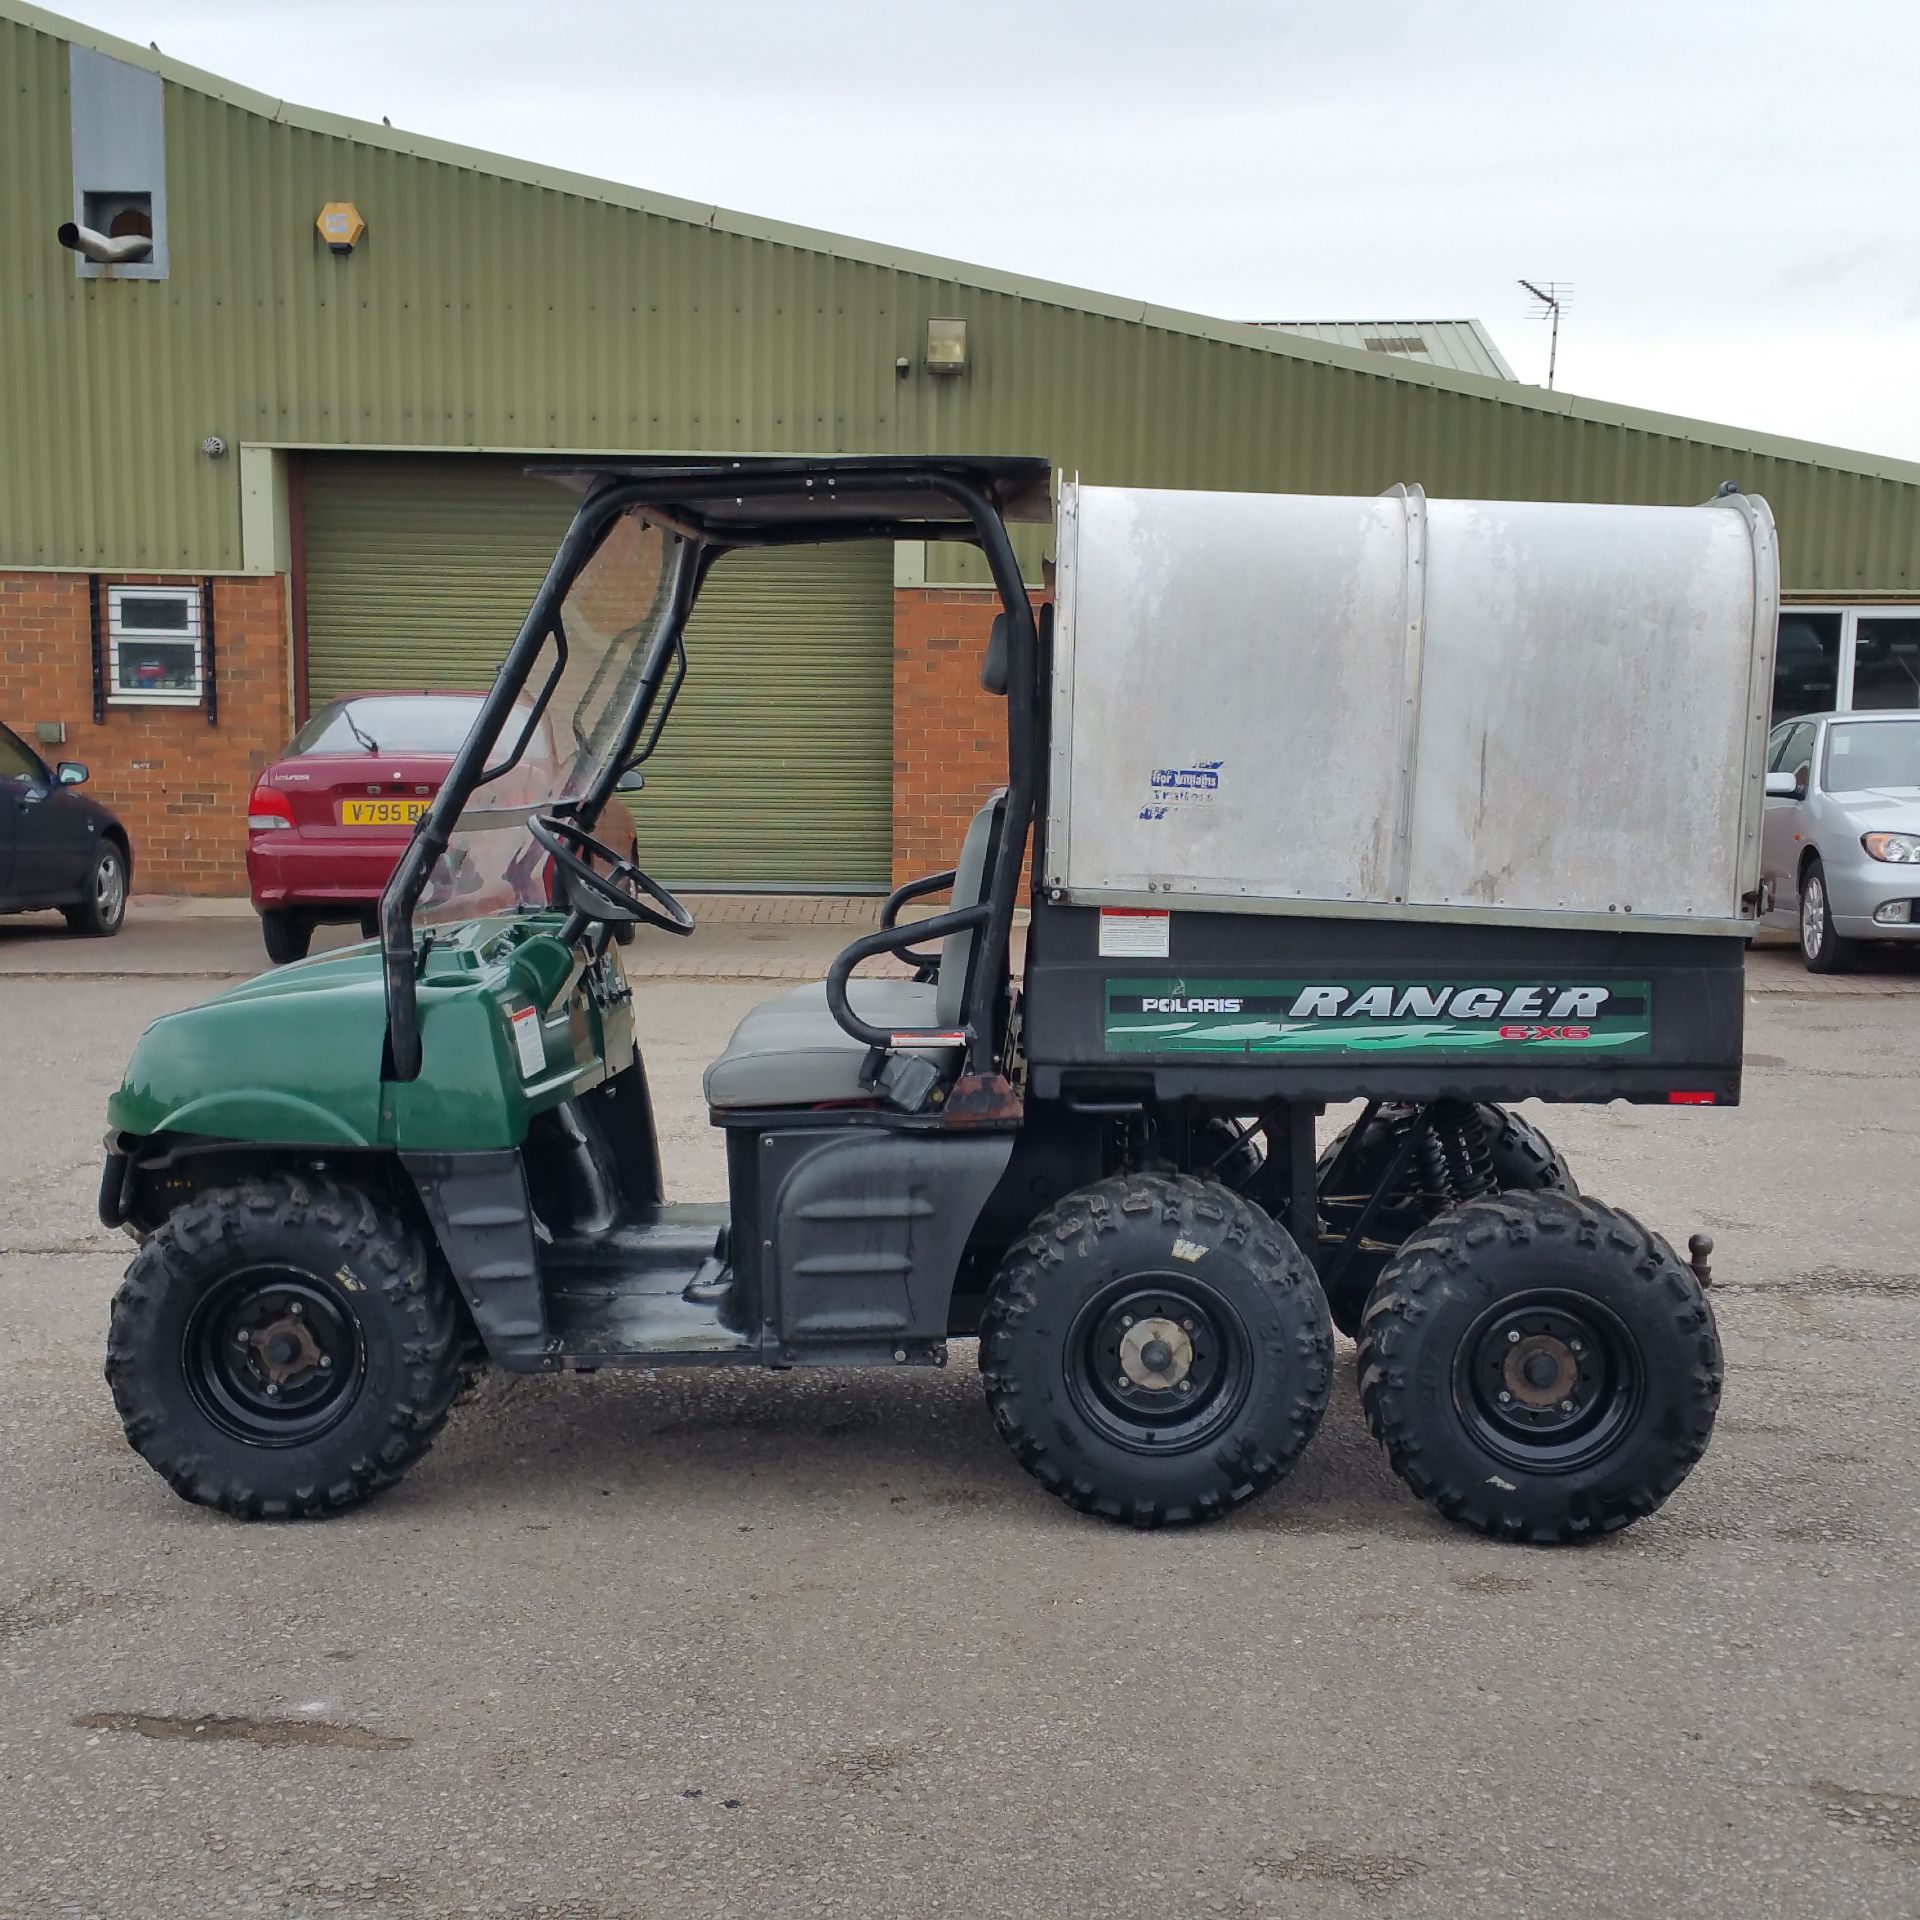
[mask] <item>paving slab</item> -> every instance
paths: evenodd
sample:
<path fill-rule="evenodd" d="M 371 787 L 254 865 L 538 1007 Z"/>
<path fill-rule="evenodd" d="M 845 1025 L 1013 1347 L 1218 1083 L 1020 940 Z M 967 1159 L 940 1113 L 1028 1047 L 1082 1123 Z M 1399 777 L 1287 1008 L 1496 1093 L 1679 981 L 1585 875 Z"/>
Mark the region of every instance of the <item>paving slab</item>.
<path fill-rule="evenodd" d="M 268 967 L 256 916 L 246 902 L 202 901 L 154 904 L 135 901 L 120 934 L 104 941 L 73 936 L 58 913 L 0 918 L 0 976 L 75 977 L 137 977 L 214 981 L 250 976 Z M 643 927 L 622 955 L 631 977 L 792 981 L 823 978 L 832 958 L 850 941 L 878 924 L 880 902 L 872 898 L 689 896 L 698 927 L 685 939 Z M 318 928 L 312 948 L 317 954 L 359 942 L 356 926 Z M 877 973 L 904 972 L 898 964 L 882 958 L 867 969 Z"/>

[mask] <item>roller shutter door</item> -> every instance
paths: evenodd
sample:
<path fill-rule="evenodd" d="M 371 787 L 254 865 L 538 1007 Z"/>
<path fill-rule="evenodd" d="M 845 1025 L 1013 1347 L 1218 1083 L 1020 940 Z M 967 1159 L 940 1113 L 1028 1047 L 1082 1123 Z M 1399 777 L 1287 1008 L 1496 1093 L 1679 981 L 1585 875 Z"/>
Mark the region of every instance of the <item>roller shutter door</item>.
<path fill-rule="evenodd" d="M 634 805 L 643 863 L 669 884 L 885 888 L 891 851 L 892 556 L 885 542 L 727 555 L 712 570 L 688 630 L 688 680 Z M 524 615 L 570 515 L 572 497 L 552 483 L 527 477 L 517 461 L 453 457 L 308 455 L 303 477 L 310 702 L 353 689 L 407 686 L 484 688 Z"/>

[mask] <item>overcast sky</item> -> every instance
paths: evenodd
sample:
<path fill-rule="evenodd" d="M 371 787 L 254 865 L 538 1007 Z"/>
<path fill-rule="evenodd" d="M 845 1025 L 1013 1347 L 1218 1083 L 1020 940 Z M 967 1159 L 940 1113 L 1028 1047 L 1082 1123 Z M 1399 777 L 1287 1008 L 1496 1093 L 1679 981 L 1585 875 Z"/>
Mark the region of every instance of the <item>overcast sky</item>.
<path fill-rule="evenodd" d="M 1571 281 L 1558 384 L 1585 394 L 1920 459 L 1920 7 L 1911 0 L 1610 0 L 1434 0 L 696 0 L 68 0 L 69 10 L 98 26 L 289 99 L 680 195 L 1210 314 L 1249 318 L 1481 317 L 1523 380 L 1545 380 L 1547 340 L 1515 278 Z"/>

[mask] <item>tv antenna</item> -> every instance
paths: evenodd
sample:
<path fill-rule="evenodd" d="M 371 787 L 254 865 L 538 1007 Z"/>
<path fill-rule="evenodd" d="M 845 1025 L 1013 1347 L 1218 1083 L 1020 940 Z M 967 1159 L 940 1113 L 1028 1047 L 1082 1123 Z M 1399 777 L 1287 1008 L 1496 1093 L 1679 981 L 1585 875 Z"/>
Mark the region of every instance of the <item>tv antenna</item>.
<path fill-rule="evenodd" d="M 1551 324 L 1548 374 L 1546 383 L 1549 390 L 1554 388 L 1557 363 L 1557 343 L 1561 312 L 1573 293 L 1572 283 L 1547 281 L 1543 284 L 1520 278 L 1518 284 L 1538 303 L 1533 312 L 1533 318 L 1550 318 Z"/>

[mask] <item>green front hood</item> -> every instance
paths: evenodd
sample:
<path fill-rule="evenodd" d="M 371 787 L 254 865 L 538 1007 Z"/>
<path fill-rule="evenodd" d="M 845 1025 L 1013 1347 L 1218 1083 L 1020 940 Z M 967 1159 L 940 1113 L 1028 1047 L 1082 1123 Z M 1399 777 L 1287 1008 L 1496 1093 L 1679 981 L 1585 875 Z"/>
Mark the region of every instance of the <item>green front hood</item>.
<path fill-rule="evenodd" d="M 181 1133 L 251 1142 L 455 1150 L 518 1146 L 532 1114 L 596 1084 L 632 1058 L 631 1020 L 616 957 L 589 971 L 557 937 L 558 915 L 487 918 L 436 931 L 417 979 L 423 1071 L 409 1084 L 382 1081 L 385 1008 L 380 950 L 371 942 L 275 970 L 148 1026 L 107 1109 L 112 1127 L 136 1135 Z"/>

